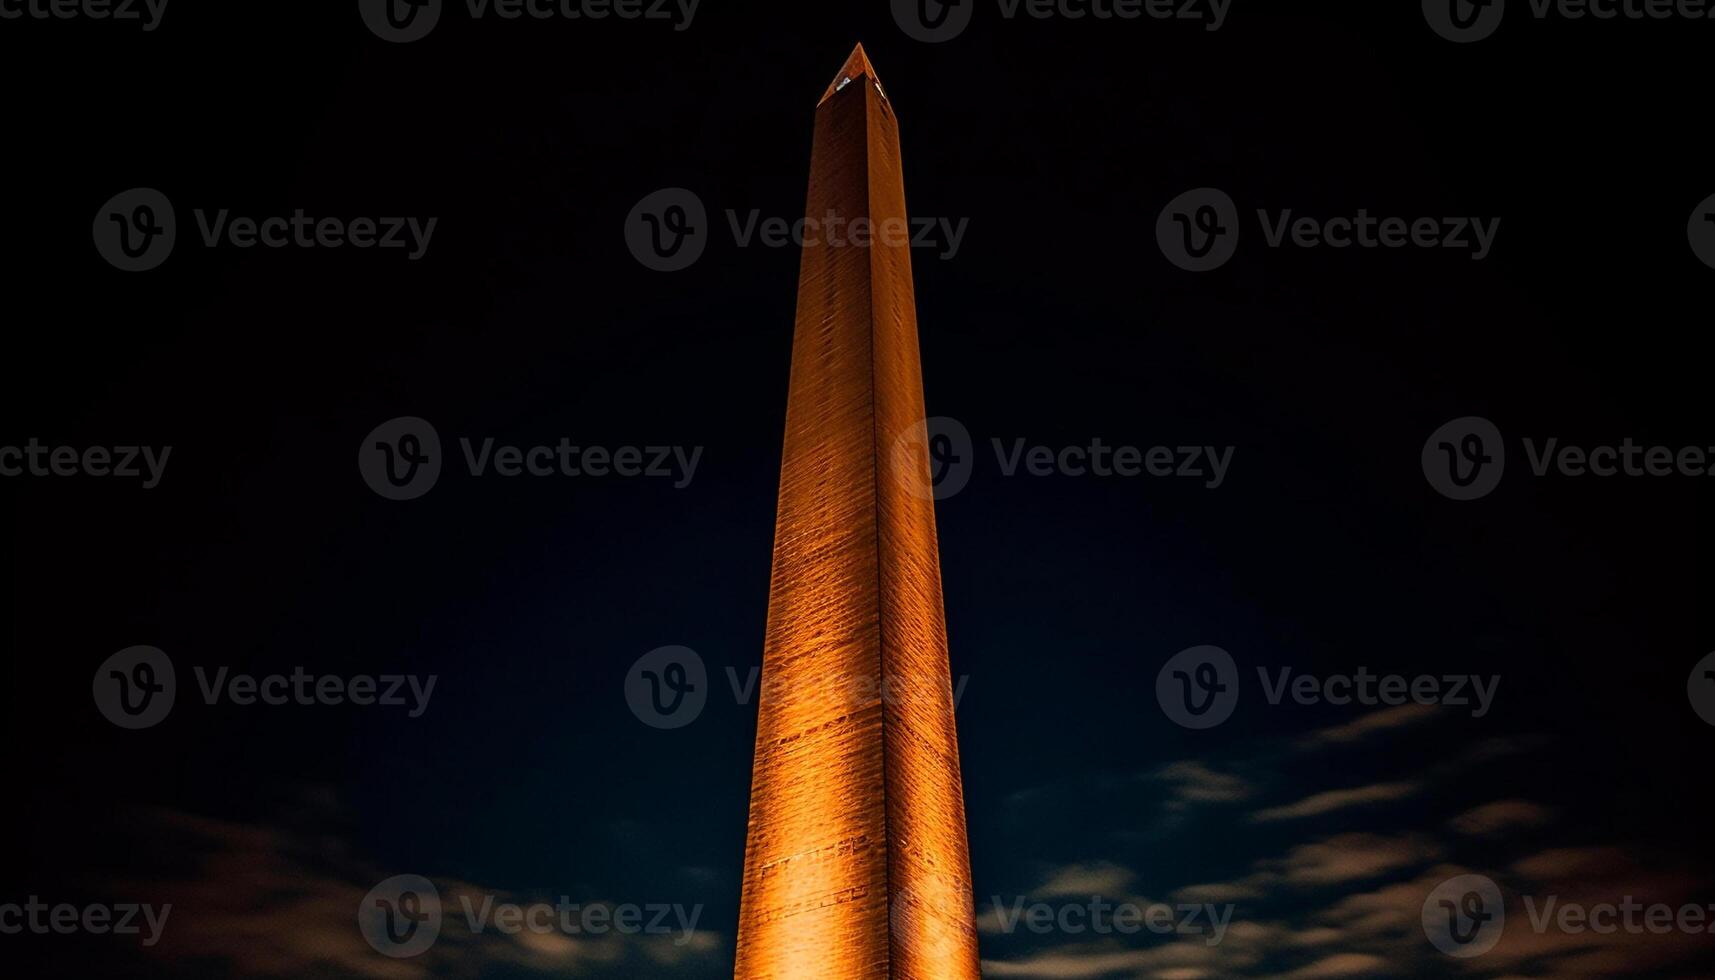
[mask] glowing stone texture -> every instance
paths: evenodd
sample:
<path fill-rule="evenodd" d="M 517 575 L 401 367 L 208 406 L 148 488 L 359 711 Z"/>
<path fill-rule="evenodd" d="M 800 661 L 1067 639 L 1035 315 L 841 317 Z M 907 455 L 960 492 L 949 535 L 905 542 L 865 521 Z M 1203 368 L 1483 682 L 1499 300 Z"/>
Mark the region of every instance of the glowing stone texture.
<path fill-rule="evenodd" d="M 808 232 L 802 253 L 735 973 L 740 980 L 875 979 L 956 980 L 980 976 L 968 852 L 929 467 L 910 253 L 902 236 L 884 238 L 887 222 L 903 229 L 906 216 L 898 135 L 893 111 L 860 46 L 817 106 L 806 215 L 819 223 L 832 214 L 841 224 Z M 867 246 L 856 244 L 849 224 L 867 218 L 875 231 Z"/>

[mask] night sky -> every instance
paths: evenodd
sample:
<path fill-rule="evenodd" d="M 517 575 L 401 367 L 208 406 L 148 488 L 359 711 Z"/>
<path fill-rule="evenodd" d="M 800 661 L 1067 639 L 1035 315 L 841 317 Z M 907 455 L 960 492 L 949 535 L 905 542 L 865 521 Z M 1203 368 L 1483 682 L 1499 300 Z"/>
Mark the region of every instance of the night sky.
<path fill-rule="evenodd" d="M 1000 0 L 965 0 L 970 26 L 943 44 L 914 39 L 884 2 L 699 4 L 691 20 L 507 18 L 450 1 L 427 37 L 391 44 L 367 27 L 356 5 L 181 3 L 154 25 L 83 17 L 0 19 L 10 206 L 0 234 L 8 296 L 0 469 L 8 447 L 172 447 L 157 486 L 118 476 L 0 475 L 5 567 L 4 741 L 10 778 L 0 859 L 0 970 L 9 976 L 724 977 L 732 972 L 761 656 L 797 277 L 797 249 L 739 242 L 746 221 L 802 217 L 815 101 L 861 39 L 898 114 L 911 213 L 947 229 L 913 256 L 928 411 L 962 425 L 965 484 L 936 507 L 984 972 L 989 978 L 1699 977 L 1715 969 L 1715 933 L 1533 929 L 1542 902 L 1715 908 L 1705 793 L 1715 711 L 1695 681 L 1715 643 L 1709 605 L 1712 477 L 1534 473 L 1543 444 L 1712 450 L 1707 305 L 1715 246 L 1694 238 L 1715 187 L 1703 132 L 1713 20 L 1574 19 L 1514 0 L 1494 36 L 1461 45 L 1438 36 L 1418 3 L 1293 10 L 1238 0 L 1215 31 L 1208 20 L 1005 17 Z M 427 705 L 205 703 L 198 680 L 232 675 L 434 676 Z M 1490 249 L 1270 246 L 1274 221 L 1357 217 L 1499 220 Z M 670 477 L 470 474 L 461 445 L 676 448 L 696 468 Z M 199 221 L 242 218 L 435 219 L 425 248 L 206 245 Z M 1476 677 L 1495 686 L 1491 705 L 1269 702 L 1282 668 L 1296 676 Z M 459 900 L 669 908 L 667 933 L 470 933 Z M 1231 450 L 1222 479 L 1007 471 L 1010 454 L 1093 445 Z M 429 878 L 449 911 L 438 943 L 417 957 L 388 958 L 367 944 L 355 913 L 371 888 L 401 873 Z M 171 714 L 140 731 L 110 723 L 91 695 L 107 658 L 140 644 L 166 652 L 177 675 Z M 1506 930 L 1492 950 L 1464 959 L 1438 950 L 1419 918 L 1437 885 L 1483 875 L 1504 893 Z M 1231 655 L 1240 692 L 1230 720 L 1202 731 L 1176 723 L 1157 696 L 1158 674 L 1181 651 L 1212 645 Z M 442 443 L 440 480 L 410 501 L 375 493 L 357 464 L 377 428 L 398 417 L 427 420 Z M 1240 230 L 1231 261 L 1197 273 L 1170 262 L 1156 234 L 1169 202 L 1201 187 L 1227 194 Z M 109 201 L 136 187 L 171 200 L 177 239 L 157 269 L 122 272 L 97 248 Z M 34 898 L 51 905 L 172 904 L 159 937 L 7 932 L 6 905 Z M 703 204 L 701 257 L 678 272 L 647 268 L 627 244 L 634 207 L 672 187 Z M 1486 418 L 1505 440 L 1504 478 L 1479 499 L 1452 500 L 1425 471 L 1445 424 Z M 694 650 L 707 703 L 679 728 L 648 725 L 626 697 L 638 658 L 665 646 Z M 1062 913 L 1096 902 L 1224 908 L 1224 936 L 1067 928 Z M 1007 926 L 1017 904 L 1050 908 L 1051 927 Z"/>

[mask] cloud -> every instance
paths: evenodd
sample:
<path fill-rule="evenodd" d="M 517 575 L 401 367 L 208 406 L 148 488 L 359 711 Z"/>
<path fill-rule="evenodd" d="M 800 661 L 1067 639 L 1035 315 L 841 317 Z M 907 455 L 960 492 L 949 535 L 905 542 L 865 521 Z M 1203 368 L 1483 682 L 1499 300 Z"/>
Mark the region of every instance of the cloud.
<path fill-rule="evenodd" d="M 1032 895 L 1037 898 L 1109 896 L 1113 897 L 1125 895 L 1135 882 L 1136 873 L 1112 862 L 1098 862 L 1091 864 L 1079 864 L 1066 866 L 1053 871 L 1040 886 L 1032 890 Z"/>
<path fill-rule="evenodd" d="M 1607 846 L 1544 851 L 1517 862 L 1512 870 L 1524 879 L 1490 870 L 1481 872 L 1501 883 L 1506 899 L 1505 925 L 1498 944 L 1471 964 L 1494 972 L 1552 980 L 1614 976 L 1646 976 L 1672 969 L 1682 976 L 1691 964 L 1709 964 L 1708 935 L 1679 932 L 1657 935 L 1644 932 L 1563 931 L 1544 910 L 1551 898 L 1558 908 L 1571 903 L 1587 909 L 1603 903 L 1618 904 L 1628 896 L 1645 905 L 1708 902 L 1700 881 L 1686 874 L 1653 872 L 1627 847 Z M 1425 943 L 1419 926 L 1423 901 L 1441 882 L 1473 870 L 1453 865 L 1438 865 L 1409 880 L 1346 896 L 1316 917 L 1340 934 L 1340 947 L 1386 956 L 1397 969 L 1416 963 L 1443 972 L 1450 961 Z"/>
<path fill-rule="evenodd" d="M 1099 898 L 1112 903 L 1129 903 L 1142 907 L 1149 905 L 1150 901 L 1131 893 L 1138 875 L 1130 869 L 1110 861 L 1067 865 L 1049 870 L 1040 883 L 1023 896 L 1014 896 L 1014 901 L 1049 902 L 1055 899 L 1071 899 L 1078 905 Z M 1009 913 L 1006 898 L 994 896 L 989 902 L 979 903 L 976 925 L 979 932 L 992 935 L 1009 933 L 1005 920 Z"/>
<path fill-rule="evenodd" d="M 1238 881 L 1208 883 L 1186 886 L 1175 891 L 1171 894 L 1175 902 L 1203 904 L 1231 904 L 1243 901 L 1258 899 L 1264 896 L 1267 880 L 1254 877 Z"/>
<path fill-rule="evenodd" d="M 1260 810 L 1251 815 L 1252 822 L 1268 822 L 1323 815 L 1351 807 L 1404 799 L 1421 792 L 1422 784 L 1414 782 L 1376 784 L 1358 788 L 1321 792 L 1288 805 Z"/>
<path fill-rule="evenodd" d="M 1540 882 L 1562 881 L 1571 878 L 1609 878 L 1621 876 L 1633 869 L 1635 865 L 1628 853 L 1621 847 L 1602 847 L 1564 848 L 1547 850 L 1520 860 L 1513 865 L 1513 869 L 1520 874 Z"/>
<path fill-rule="evenodd" d="M 1433 860 L 1440 853 L 1437 847 L 1420 839 L 1408 837 L 1388 837 L 1365 833 L 1348 833 L 1293 848 L 1284 858 L 1262 863 L 1265 870 L 1275 872 L 1283 882 L 1297 886 L 1334 884 L 1372 878 Z"/>
<path fill-rule="evenodd" d="M 1553 810 L 1521 799 L 1508 799 L 1482 805 L 1457 816 L 1449 823 L 1455 831 L 1469 836 L 1490 837 L 1499 836 L 1516 829 L 1527 829 L 1543 826 L 1553 818 Z"/>
<path fill-rule="evenodd" d="M 1352 722 L 1319 730 L 1299 740 L 1298 745 L 1301 749 L 1311 749 L 1331 745 L 1352 743 L 1374 734 L 1421 723 L 1434 718 L 1437 713 L 1437 706 L 1413 703 L 1372 712 Z"/>
<path fill-rule="evenodd" d="M 428 975 L 424 962 L 385 959 L 368 947 L 357 928 L 355 913 L 370 885 L 311 866 L 315 841 L 296 838 L 277 829 L 226 822 L 174 811 L 156 810 L 126 821 L 129 829 L 140 831 L 192 870 L 189 876 L 115 884 L 117 891 L 154 896 L 153 901 L 172 904 L 176 913 L 158 948 L 159 955 L 174 962 L 203 960 L 220 963 L 235 974 L 277 977 L 333 972 L 354 977 L 409 978 Z M 333 863 L 345 863 L 345 856 L 336 850 Z"/>
<path fill-rule="evenodd" d="M 1633 849 L 1618 845 L 1552 849 L 1526 856 L 1504 871 L 1436 862 L 1441 846 L 1424 838 L 1345 834 L 1291 849 L 1284 857 L 1258 862 L 1255 873 L 1240 882 L 1184 888 L 1175 897 L 1221 888 L 1247 888 L 1290 899 L 1289 909 L 1270 921 L 1237 915 L 1217 948 L 1182 941 L 1138 949 L 1112 942 L 1068 944 L 1009 959 L 991 956 L 984 963 L 985 977 L 1051 980 L 1212 980 L 1258 977 L 1292 980 L 1339 980 L 1346 977 L 1487 975 L 1505 980 L 1581 980 L 1612 976 L 1706 976 L 1712 953 L 1706 934 L 1563 930 L 1544 909 L 1548 900 L 1590 908 L 1632 897 L 1641 904 L 1707 904 L 1706 884 L 1689 874 L 1656 870 Z M 1444 880 L 1467 873 L 1484 873 L 1501 883 L 1507 902 L 1504 932 L 1495 948 L 1473 961 L 1456 962 L 1434 948 L 1422 933 L 1423 902 Z M 1325 902 L 1305 903 L 1303 888 L 1335 889 L 1371 881 L 1377 883 L 1338 894 Z"/>
<path fill-rule="evenodd" d="M 1146 977 L 1164 980 L 1174 977 L 1190 980 L 1207 977 L 1230 976 L 1233 970 L 1255 965 L 1249 953 L 1209 946 L 1192 937 L 1142 949 L 1128 948 L 1110 941 L 1072 944 L 1011 959 L 983 959 L 981 972 L 985 978 L 1026 978 L 1030 980 L 1082 980 L 1113 977 Z"/>
<path fill-rule="evenodd" d="M 1318 978 L 1329 978 L 1363 976 L 1372 976 L 1389 972 L 1387 960 L 1375 955 L 1359 953 L 1343 953 L 1330 956 L 1286 974 L 1287 980 L 1314 980 Z"/>
<path fill-rule="evenodd" d="M 1216 772 L 1199 761 L 1181 761 L 1163 767 L 1152 774 L 1153 778 L 1170 784 L 1174 787 L 1172 802 L 1179 805 L 1198 803 L 1225 803 L 1242 801 L 1253 795 L 1256 788 L 1241 777 Z"/>
<path fill-rule="evenodd" d="M 1542 749 L 1549 744 L 1549 738 L 1540 734 L 1527 734 L 1512 736 L 1497 736 L 1475 741 L 1450 768 L 1455 771 L 1480 764 L 1504 759 Z"/>
<path fill-rule="evenodd" d="M 1173 892 L 1175 902 L 1230 904 L 1275 897 L 1282 888 L 1299 889 L 1330 886 L 1374 878 L 1438 859 L 1440 848 L 1418 837 L 1390 837 L 1366 833 L 1347 833 L 1292 848 L 1284 857 L 1257 861 L 1251 874 L 1236 881 L 1191 885 Z M 1340 938 L 1330 931 L 1305 933 L 1298 938 L 1301 944 L 1314 945 Z"/>
<path fill-rule="evenodd" d="M 1715 901 L 1708 882 L 1664 859 L 1652 862 L 1638 847 L 1624 842 L 1578 841 L 1581 846 L 1519 851 L 1557 826 L 1557 809 L 1531 800 L 1497 794 L 1472 800 L 1461 810 L 1425 812 L 1414 803 L 1439 793 L 1462 794 L 1480 781 L 1518 787 L 1513 771 L 1521 757 L 1551 744 L 1542 734 L 1513 733 L 1431 746 L 1431 757 L 1415 769 L 1389 758 L 1387 774 L 1368 784 L 1323 790 L 1329 769 L 1311 750 L 1361 744 L 1441 718 L 1436 708 L 1407 704 L 1279 744 L 1258 745 L 1251 756 L 1184 760 L 1112 780 L 1118 786 L 1153 785 L 1165 800 L 1164 848 L 1196 848 L 1213 839 L 1231 847 L 1219 852 L 1221 868 L 1239 868 L 1225 880 L 1198 880 L 1170 891 L 1172 902 L 1237 907 L 1218 947 L 1139 936 L 1091 943 L 1088 936 L 1058 936 L 1063 945 L 1006 946 L 1019 937 L 984 939 L 986 977 L 1055 980 L 1225 980 L 1262 977 L 1313 980 L 1394 976 L 1461 976 L 1517 980 L 1565 980 L 1624 975 L 1666 977 L 1709 976 L 1715 953 L 1707 934 L 1608 934 L 1562 929 L 1542 911 L 1549 898 L 1587 908 L 1634 899 L 1678 906 Z M 1467 873 L 1491 876 L 1507 896 L 1505 931 L 1495 949 L 1472 961 L 1453 960 L 1435 948 L 1423 934 L 1423 902 L 1445 880 Z M 1044 892 L 1112 895 L 1141 881 L 1153 890 L 1155 861 L 1095 861 L 1058 868 L 1047 875 Z M 1332 819 L 1353 832 L 1302 837 Z M 1511 845 L 1498 865 L 1473 863 L 1474 856 L 1492 861 L 1497 840 Z M 1274 856 L 1244 861 L 1261 840 Z M 1415 736 L 1388 745 L 1418 745 Z M 1289 796 L 1271 788 L 1294 786 Z"/>
<path fill-rule="evenodd" d="M 153 810 L 128 817 L 124 829 L 145 839 L 158 866 L 175 870 L 154 878 L 105 883 L 105 887 L 155 903 L 172 903 L 173 913 L 154 954 L 186 971 L 216 964 L 224 974 L 262 977 L 343 976 L 387 980 L 488 975 L 498 967 L 524 973 L 635 976 L 642 969 L 679 966 L 702 959 L 713 965 L 725 954 L 723 936 L 697 928 L 686 934 L 538 934 L 525 930 L 511 936 L 493 927 L 474 934 L 467 924 L 464 905 L 553 903 L 558 897 L 529 896 L 430 874 L 441 896 L 443 919 L 439 940 L 421 956 L 393 960 L 371 949 L 359 930 L 356 912 L 369 890 L 390 875 L 353 852 L 340 836 L 325 829 L 243 824 L 169 810 Z"/>
<path fill-rule="evenodd" d="M 1368 891 L 1348 894 L 1312 916 L 1322 925 L 1340 930 L 1349 944 L 1362 940 L 1386 939 L 1411 943 L 1410 949 L 1429 948 L 1421 933 L 1421 908 L 1428 895 L 1443 881 L 1461 874 L 1468 873 L 1468 869 L 1450 865 L 1438 865 L 1423 872 L 1413 880 L 1393 882 Z"/>

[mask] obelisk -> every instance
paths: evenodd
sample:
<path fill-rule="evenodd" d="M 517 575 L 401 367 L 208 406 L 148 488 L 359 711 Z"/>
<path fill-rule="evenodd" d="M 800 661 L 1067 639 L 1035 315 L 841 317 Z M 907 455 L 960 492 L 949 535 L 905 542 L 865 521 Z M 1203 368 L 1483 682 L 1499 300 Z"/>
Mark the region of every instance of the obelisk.
<path fill-rule="evenodd" d="M 735 975 L 739 980 L 962 980 L 979 976 L 967 839 L 925 426 L 922 381 L 899 141 L 893 106 L 859 45 L 816 108 L 776 526 Z"/>

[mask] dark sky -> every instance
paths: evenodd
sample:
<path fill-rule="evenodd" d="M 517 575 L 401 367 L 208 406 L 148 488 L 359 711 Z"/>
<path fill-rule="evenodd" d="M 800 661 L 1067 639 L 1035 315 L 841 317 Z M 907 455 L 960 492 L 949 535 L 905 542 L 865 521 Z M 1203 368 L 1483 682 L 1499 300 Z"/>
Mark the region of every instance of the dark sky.
<path fill-rule="evenodd" d="M 927 406 L 971 433 L 969 485 L 937 506 L 985 975 L 1036 978 L 1708 976 L 1715 936 L 1533 931 L 1525 902 L 1715 904 L 1715 872 L 1700 791 L 1715 733 L 1690 703 L 1686 678 L 1715 645 L 1709 612 L 1710 476 L 1535 476 L 1527 445 L 1709 447 L 1707 266 L 1687 240 L 1714 187 L 1703 130 L 1712 21 L 1539 18 L 1517 0 L 1493 37 L 1458 45 L 1436 35 L 1416 3 L 1287 9 L 1237 0 L 1222 22 L 1004 17 L 998 0 L 974 1 L 969 29 L 943 44 L 911 38 L 883 2 L 706 4 L 689 22 L 479 17 L 451 2 L 428 37 L 390 44 L 367 29 L 355 5 L 177 3 L 155 26 L 85 19 L 0 19 L 10 201 L 1 234 L 8 301 L 0 447 L 173 447 L 161 480 L 4 475 L 8 800 L 0 858 L 0 927 L 6 902 L 173 904 L 158 945 L 120 936 L 0 934 L 0 958 L 23 976 L 730 976 L 756 711 L 731 688 L 760 664 L 797 271 L 796 249 L 738 244 L 731 223 L 802 214 L 814 103 L 860 39 L 898 111 L 912 214 L 965 227 L 958 249 L 914 254 Z M 423 957 L 390 960 L 365 945 L 354 913 L 366 891 L 398 873 L 428 877 L 452 911 L 458 896 L 701 909 L 692 935 L 470 936 L 459 919 Z M 195 671 L 436 676 L 428 707 L 204 704 Z M 701 448 L 692 479 L 470 476 L 459 439 L 502 445 Z M 426 250 L 205 245 L 196 214 L 436 219 Z M 1269 703 L 1257 670 L 1326 678 L 1358 673 L 1499 678 L 1492 708 Z M 1267 221 L 1357 216 L 1500 220 L 1492 249 L 1269 247 Z M 1088 447 L 1231 447 L 1225 479 L 1007 474 L 994 446 Z M 1005 927 L 996 905 L 1084 906 L 1106 902 L 1232 905 L 1224 938 Z M 1426 895 L 1465 873 L 1487 876 L 1505 892 L 1506 934 L 1491 952 L 1464 960 L 1439 953 L 1418 921 Z M 365 485 L 356 460 L 372 429 L 401 416 L 428 420 L 444 444 L 441 480 L 417 500 L 388 501 Z M 103 661 L 138 644 L 165 650 L 178 675 L 172 714 L 140 732 L 109 724 L 90 697 Z M 1211 644 L 1231 654 L 1242 688 L 1232 719 L 1206 731 L 1178 726 L 1157 702 L 1157 675 L 1177 652 Z M 1480 500 L 1450 500 L 1425 477 L 1424 442 L 1450 419 L 1487 418 L 1505 438 L 1505 478 Z M 662 188 L 686 188 L 707 208 L 705 253 L 682 272 L 646 269 L 625 241 L 632 207 Z M 1169 201 L 1215 187 L 1235 201 L 1239 246 L 1220 269 L 1190 273 L 1167 261 L 1155 230 Z M 707 707 L 684 728 L 652 728 L 627 706 L 627 672 L 662 646 L 690 647 L 707 669 Z M 171 258 L 144 273 L 114 269 L 91 240 L 112 197 L 156 188 L 177 216 Z"/>

